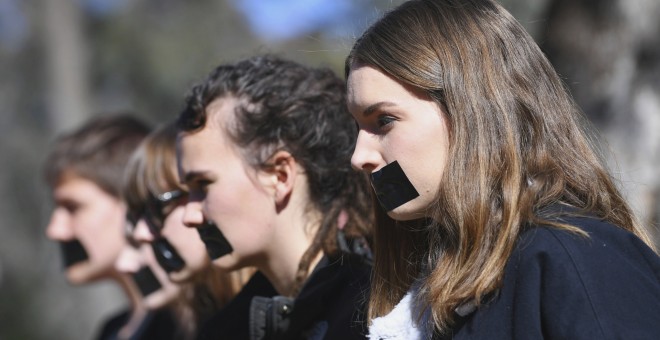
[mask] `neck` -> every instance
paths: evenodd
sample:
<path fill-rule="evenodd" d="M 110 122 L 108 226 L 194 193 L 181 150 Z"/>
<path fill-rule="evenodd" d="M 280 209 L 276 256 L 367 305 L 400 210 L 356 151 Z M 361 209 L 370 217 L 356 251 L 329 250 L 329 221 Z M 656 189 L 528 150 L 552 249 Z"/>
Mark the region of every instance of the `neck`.
<path fill-rule="evenodd" d="M 141 294 L 130 276 L 120 273 L 116 273 L 115 277 L 125 294 L 129 300 L 131 310 L 129 318 L 119 331 L 118 336 L 119 339 L 128 339 L 135 333 L 146 316 L 148 311 L 142 302 L 143 298 Z"/>
<path fill-rule="evenodd" d="M 293 297 L 296 289 L 296 283 L 297 285 L 296 279 L 302 254 L 301 256 L 295 259 L 298 261 L 289 261 L 289 263 L 279 263 L 275 262 L 271 265 L 264 268 L 259 268 L 262 272 L 269 280 L 279 295 Z M 324 253 L 319 252 L 310 263 L 305 277 L 303 281 L 307 279 L 315 267 L 321 259 Z"/>
<path fill-rule="evenodd" d="M 280 222 L 275 227 L 278 231 L 273 241 L 266 257 L 264 265 L 259 268 L 262 272 L 269 280 L 279 295 L 288 296 L 293 296 L 296 289 L 296 278 L 303 255 L 311 245 L 314 237 L 320 226 L 320 218 L 313 218 L 314 223 L 310 223 L 310 212 L 290 215 L 295 218 L 287 218 L 285 213 L 279 217 Z M 310 262 L 307 273 L 304 279 L 306 280 L 309 275 L 324 254 L 320 251 Z"/>

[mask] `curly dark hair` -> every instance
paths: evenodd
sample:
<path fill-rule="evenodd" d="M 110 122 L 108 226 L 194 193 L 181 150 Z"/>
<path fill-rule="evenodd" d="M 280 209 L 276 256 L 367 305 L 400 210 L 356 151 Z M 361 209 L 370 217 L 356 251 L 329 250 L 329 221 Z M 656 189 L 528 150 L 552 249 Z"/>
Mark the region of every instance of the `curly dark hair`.
<path fill-rule="evenodd" d="M 321 225 L 310 248 L 306 251 L 299 265 L 297 280 L 299 290 L 308 272 L 311 260 L 321 251 L 331 256 L 338 254 L 337 233 L 344 215 L 347 219 L 342 231 L 349 237 L 363 236 L 369 239 L 372 222 L 372 215 L 368 182 L 364 174 L 354 171 L 350 166 L 350 159 L 356 143 L 357 130 L 345 103 L 345 83 L 330 69 L 309 67 L 270 55 L 262 55 L 217 67 L 203 83 L 194 87 L 178 120 L 178 129 L 192 133 L 203 128 L 207 120 L 206 107 L 218 98 L 236 98 L 235 118 L 227 132 L 231 139 L 241 150 L 244 158 L 255 168 L 264 169 L 269 167 L 268 160 L 277 151 L 286 150 L 304 167 L 309 183 L 310 204 L 323 215 Z"/>

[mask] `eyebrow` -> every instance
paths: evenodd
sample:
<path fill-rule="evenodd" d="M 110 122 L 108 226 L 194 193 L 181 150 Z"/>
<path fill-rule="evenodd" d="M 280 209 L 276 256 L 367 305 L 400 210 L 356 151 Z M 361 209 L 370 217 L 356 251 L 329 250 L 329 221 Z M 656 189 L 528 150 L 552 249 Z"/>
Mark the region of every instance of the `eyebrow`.
<path fill-rule="evenodd" d="M 59 206 L 70 205 L 75 205 L 79 206 L 82 204 L 81 203 L 74 199 L 68 198 L 70 197 L 61 198 L 55 197 L 53 200 L 55 204 Z"/>
<path fill-rule="evenodd" d="M 183 178 L 183 183 L 188 183 L 193 181 L 198 178 L 203 177 L 207 177 L 208 172 L 206 171 L 192 171 L 185 173 L 185 174 Z"/>
<path fill-rule="evenodd" d="M 363 112 L 363 117 L 366 117 L 370 115 L 374 112 L 378 110 L 383 107 L 396 106 L 396 104 L 392 102 L 387 101 L 383 101 L 371 105 L 366 108 Z"/>

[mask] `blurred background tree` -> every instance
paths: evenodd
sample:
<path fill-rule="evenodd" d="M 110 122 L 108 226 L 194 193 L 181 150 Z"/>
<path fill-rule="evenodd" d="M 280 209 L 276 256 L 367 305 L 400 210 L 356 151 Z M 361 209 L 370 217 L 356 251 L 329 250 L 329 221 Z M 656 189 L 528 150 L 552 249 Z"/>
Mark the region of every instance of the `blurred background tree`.
<path fill-rule="evenodd" d="M 93 336 L 100 321 L 126 304 L 116 287 L 102 283 L 85 287 L 69 287 L 62 274 L 58 246 L 45 238 L 44 231 L 52 205 L 41 172 L 46 151 L 57 134 L 72 129 L 91 116 L 129 110 L 154 125 L 176 118 L 186 92 L 216 65 L 258 53 L 273 52 L 307 64 L 329 66 L 342 75 L 344 59 L 356 36 L 382 13 L 403 0 L 203 0 L 187 1 L 165 0 L 0 0 L 0 162 L 4 165 L 0 177 L 0 339 L 88 339 Z M 586 113 L 603 135 L 609 163 L 647 226 L 657 225 L 660 215 L 660 66 L 660 2 L 653 0 L 505 0 L 500 2 L 518 18 L 546 52 Z"/>

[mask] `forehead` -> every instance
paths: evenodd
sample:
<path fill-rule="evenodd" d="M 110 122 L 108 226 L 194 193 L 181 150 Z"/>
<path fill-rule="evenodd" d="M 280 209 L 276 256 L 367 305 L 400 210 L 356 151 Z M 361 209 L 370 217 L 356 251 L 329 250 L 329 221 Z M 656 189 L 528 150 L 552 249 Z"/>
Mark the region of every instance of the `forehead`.
<path fill-rule="evenodd" d="M 113 198 L 110 194 L 106 193 L 102 188 L 92 181 L 83 177 L 74 174 L 70 172 L 65 172 L 54 188 L 53 195 L 55 199 L 92 199 L 99 196 L 106 196 Z"/>
<path fill-rule="evenodd" d="M 196 131 L 180 133 L 177 138 L 177 156 L 180 176 L 184 177 L 188 171 L 207 171 L 222 162 L 222 158 L 228 154 L 235 154 L 232 141 L 229 139 L 226 132 L 234 114 L 235 104 L 235 100 L 226 98 L 217 99 L 207 106 L 207 121 L 205 125 L 202 129 Z"/>
<path fill-rule="evenodd" d="M 354 66 L 350 72 L 347 81 L 347 100 L 349 108 L 352 112 L 366 107 L 377 102 L 385 101 L 396 102 L 414 99 L 420 99 L 420 95 L 419 90 L 415 91 L 409 86 L 405 86 L 385 73 L 371 66 Z"/>
<path fill-rule="evenodd" d="M 348 100 L 355 102 L 361 99 L 366 95 L 375 95 L 378 91 L 369 91 L 376 85 L 387 79 L 381 72 L 369 66 L 359 66 L 357 67 L 352 67 L 347 79 L 347 90 Z"/>

